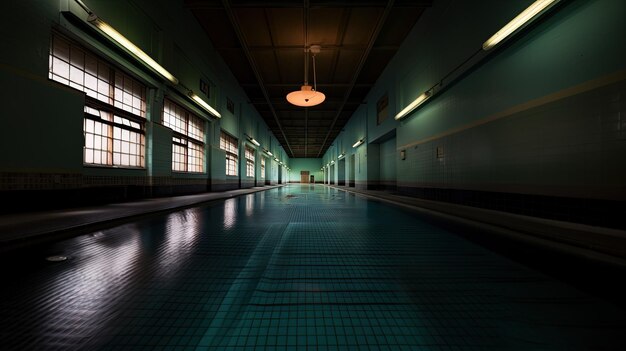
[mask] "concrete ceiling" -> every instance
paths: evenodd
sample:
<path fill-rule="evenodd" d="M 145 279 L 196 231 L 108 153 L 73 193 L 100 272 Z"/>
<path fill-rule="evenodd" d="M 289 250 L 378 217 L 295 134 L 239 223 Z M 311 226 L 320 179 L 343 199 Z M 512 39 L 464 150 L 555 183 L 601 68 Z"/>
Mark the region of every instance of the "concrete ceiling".
<path fill-rule="evenodd" d="M 366 96 L 405 38 L 427 7 L 431 6 L 432 0 L 398 1 L 371 0 L 365 1 L 333 1 L 311 0 L 298 1 L 202 0 L 185 0 L 186 5 L 198 20 L 215 48 L 225 61 L 248 96 L 249 102 L 255 107 L 290 157 L 321 157 Z M 284 98 L 290 91 L 299 90 L 304 81 L 305 52 L 303 48 L 307 45 L 321 45 L 321 52 L 316 55 L 317 89 L 326 95 L 326 101 L 319 105 L 307 108 L 292 106 Z M 311 59 L 309 65 L 309 82 L 313 83 Z"/>

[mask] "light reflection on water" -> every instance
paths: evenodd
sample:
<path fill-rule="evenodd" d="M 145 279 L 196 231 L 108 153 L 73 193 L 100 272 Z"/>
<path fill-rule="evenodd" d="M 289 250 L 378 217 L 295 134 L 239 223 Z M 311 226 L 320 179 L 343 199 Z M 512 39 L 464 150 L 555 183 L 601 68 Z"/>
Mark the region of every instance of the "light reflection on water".
<path fill-rule="evenodd" d="M 254 214 L 255 194 L 244 195 L 245 207 L 245 211 L 246 217 L 250 217 Z"/>
<path fill-rule="evenodd" d="M 184 323 L 211 320 L 220 305 L 244 310 L 253 304 L 255 311 L 289 314 L 286 320 L 300 318 L 316 328 L 326 323 L 324 319 L 304 318 L 298 309 L 284 309 L 279 303 L 313 304 L 324 314 L 343 310 L 350 318 L 336 317 L 345 327 L 363 329 L 381 325 L 396 334 L 400 332 L 422 338 L 425 328 L 440 334 L 459 329 L 462 321 L 469 334 L 484 330 L 475 340 L 489 340 L 508 335 L 512 324 L 499 322 L 504 296 L 524 298 L 531 287 L 539 298 L 553 298 L 562 287 L 441 230 L 416 220 L 414 214 L 329 188 L 297 185 L 239 197 L 122 226 L 61 242 L 49 253 L 70 255 L 69 261 L 46 265 L 20 275 L 7 283 L 10 288 L 24 281 L 21 290 L 7 288 L 0 292 L 2 318 L 18 324 L 28 320 L 25 316 L 40 316 L 35 323 L 21 326 L 13 336 L 27 341 L 31 334 L 36 335 L 26 349 L 53 345 L 76 349 L 90 349 L 85 340 L 101 338 L 110 349 L 115 349 L 102 334 L 106 332 L 111 340 L 123 340 L 128 334 L 128 324 L 141 330 L 141 336 L 171 336 Z M 561 319 L 545 307 L 524 303 L 519 309 L 510 311 L 518 320 L 549 317 L 560 323 Z M 243 323 L 256 323 L 258 319 L 235 319 L 231 331 L 236 335 L 244 335 L 254 328 Z M 546 341 L 549 337 L 533 330 L 535 340 Z M 248 284 L 259 291 L 239 291 Z M 194 324 L 188 329 L 194 333 L 203 328 Z M 513 276 L 515 285 L 500 283 Z M 569 290 L 560 295 L 580 297 Z M 242 273 L 241 284 L 231 282 Z M 161 345 L 161 349 L 172 349 L 175 345 Z M 228 300 L 223 295 L 228 291 L 233 294 Z M 381 319 L 377 308 L 387 315 Z M 344 329 L 334 329 L 340 336 Z M 243 301 L 240 307 L 232 301 Z"/>
<path fill-rule="evenodd" d="M 93 328 L 89 321 L 107 321 L 115 311 L 111 309 L 124 293 L 133 276 L 133 272 L 137 269 L 138 258 L 141 248 L 139 232 L 135 225 L 126 225 L 122 227 L 126 236 L 122 242 L 115 242 L 101 241 L 107 233 L 99 233 L 95 235 L 82 237 L 82 241 L 89 241 L 88 245 L 70 254 L 70 260 L 50 267 L 59 269 L 57 274 L 51 276 L 44 286 L 45 294 L 54 297 L 54 303 L 35 306 L 41 308 L 40 314 L 42 318 L 38 321 L 41 334 L 52 338 L 56 337 L 55 332 L 59 329 L 69 330 L 73 335 L 89 335 Z M 104 254 L 113 250 L 113 255 Z"/>
<path fill-rule="evenodd" d="M 160 255 L 160 259 L 156 261 L 162 269 L 161 272 L 170 272 L 165 277 L 175 274 L 176 270 L 181 263 L 185 262 L 182 256 L 187 255 L 192 251 L 197 241 L 200 234 L 199 229 L 201 220 L 197 215 L 198 209 L 190 209 L 182 212 L 176 212 L 168 215 L 165 228 L 165 236 Z"/>
<path fill-rule="evenodd" d="M 228 199 L 224 201 L 224 208 L 223 225 L 224 229 L 231 229 L 235 226 L 237 218 L 237 214 L 236 210 L 237 204 L 237 199 Z"/>

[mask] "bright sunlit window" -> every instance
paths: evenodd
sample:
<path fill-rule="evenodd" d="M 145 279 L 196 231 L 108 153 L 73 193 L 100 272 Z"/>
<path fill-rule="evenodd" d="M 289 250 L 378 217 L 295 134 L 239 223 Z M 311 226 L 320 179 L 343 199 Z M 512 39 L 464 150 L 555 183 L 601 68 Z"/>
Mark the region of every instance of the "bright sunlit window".
<path fill-rule="evenodd" d="M 255 150 L 251 147 L 247 145 L 245 147 L 246 169 L 246 176 L 249 177 L 254 177 L 255 165 L 255 155 L 254 157 Z"/>
<path fill-rule="evenodd" d="M 261 179 L 264 179 L 265 177 L 265 157 L 261 157 Z"/>
<path fill-rule="evenodd" d="M 226 175 L 234 176 L 238 175 L 237 169 L 238 161 L 238 140 L 234 137 L 223 131 L 222 130 L 220 138 L 220 148 L 225 151 L 226 155 Z"/>
<path fill-rule="evenodd" d="M 204 145 L 205 121 L 170 100 L 166 99 L 164 103 L 163 118 L 163 124 L 174 131 L 172 150 L 172 170 L 180 172 L 194 172 L 198 173 L 204 171 Z"/>
<path fill-rule="evenodd" d="M 146 86 L 77 44 L 54 32 L 52 37 L 49 60 L 49 78 L 60 83 L 85 92 L 84 139 L 84 163 L 90 165 L 129 167 L 145 167 L 145 140 Z"/>

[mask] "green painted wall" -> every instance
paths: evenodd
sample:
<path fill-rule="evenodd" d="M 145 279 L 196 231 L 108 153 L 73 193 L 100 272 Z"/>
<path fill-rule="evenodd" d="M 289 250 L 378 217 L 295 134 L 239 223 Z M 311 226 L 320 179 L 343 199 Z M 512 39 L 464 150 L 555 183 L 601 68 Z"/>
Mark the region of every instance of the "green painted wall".
<path fill-rule="evenodd" d="M 396 138 L 393 138 L 380 144 L 380 181 L 387 185 L 395 185 L 396 179 L 396 159 L 398 158 L 396 150 Z"/>
<path fill-rule="evenodd" d="M 316 183 L 323 182 L 324 176 L 321 170 L 322 166 L 322 158 L 295 158 L 290 160 L 291 164 L 290 166 L 291 170 L 290 173 L 290 177 L 292 182 L 300 182 L 300 177 L 301 171 L 309 171 L 309 174 L 314 176 Z"/>
<path fill-rule="evenodd" d="M 243 186 L 251 186 L 245 180 L 245 156 L 240 154 L 240 177 L 225 177 L 224 154 L 219 149 L 219 136 L 222 128 L 240 139 L 241 150 L 248 134 L 258 140 L 262 145 L 257 154 L 265 147 L 287 165 L 289 159 L 254 108 L 247 103 L 247 97 L 222 60 L 207 40 L 204 31 L 182 1 L 154 0 L 113 1 L 103 0 L 83 0 L 87 6 L 175 75 L 182 83 L 177 87 L 169 86 L 143 66 L 113 46 L 96 31 L 91 31 L 61 15 L 62 11 L 73 13 L 81 21 L 85 21 L 86 13 L 72 0 L 38 1 L 7 0 L 3 3 L 4 9 L 0 14 L 0 31 L 5 49 L 0 51 L 0 82 L 4 88 L 1 97 L 4 108 L 3 127 L 0 133 L 3 151 L 0 157 L 0 172 L 39 172 L 43 174 L 76 173 L 83 176 L 67 186 L 82 187 L 88 179 L 96 179 L 106 185 L 106 178 L 113 184 L 124 184 L 124 179 L 141 184 L 149 183 L 137 177 L 162 177 L 159 181 L 167 183 L 167 178 L 175 177 L 177 183 L 188 181 L 194 184 L 205 184 L 208 177 L 215 184 L 239 184 L 243 174 Z M 84 102 L 83 94 L 48 80 L 48 58 L 51 32 L 57 30 L 85 46 L 96 54 L 121 67 L 147 84 L 149 97 L 146 130 L 146 168 L 141 170 L 82 166 L 82 117 Z M 164 98 L 172 99 L 206 120 L 205 174 L 171 173 L 171 130 L 160 125 Z M 201 95 L 199 88 L 201 79 L 211 85 L 211 95 L 202 97 L 222 114 L 222 119 L 215 119 L 192 102 L 185 96 L 188 88 Z M 267 163 L 269 179 L 275 184 L 278 180 L 278 164 L 273 161 Z M 226 99 L 234 101 L 235 110 L 232 114 L 226 108 Z M 260 161 L 256 171 L 260 173 Z M 23 137 L 28 131 L 28 138 Z"/>
<path fill-rule="evenodd" d="M 480 49 L 483 42 L 533 1 L 484 1 L 477 3 L 458 0 L 435 1 L 412 31 L 367 97 L 367 105 L 357 111 L 337 140 L 350 139 L 363 132 L 362 119 L 366 119 L 367 142 L 371 143 L 396 130 L 395 178 L 400 188 L 429 188 L 462 189 L 572 197 L 625 200 L 626 194 L 626 164 L 620 161 L 625 153 L 623 116 L 626 112 L 625 96 L 626 40 L 621 40 L 626 32 L 626 3 L 619 0 L 565 0 L 552 14 L 536 22 L 514 38 L 489 52 L 479 52 L 476 58 L 483 58 L 453 84 L 443 81 L 445 88 L 401 121 L 394 121 L 393 116 L 422 92 L 436 84 L 450 71 Z M 368 146 L 366 181 L 372 182 L 392 176 L 386 157 L 378 162 L 371 157 L 374 149 L 380 156 L 392 154 L 390 148 L 377 144 Z M 385 93 L 389 93 L 390 117 L 380 125 L 376 124 L 376 102 Z M 324 162 L 337 156 L 332 148 L 323 156 Z M 406 160 L 399 160 L 399 152 L 406 151 Z M 437 158 L 437 147 L 444 153 Z"/>
<path fill-rule="evenodd" d="M 57 86 L 45 80 L 28 75 L 23 72 L 0 69 L 0 86 L 7 87 L 20 94 L 9 94 L 8 88 L 0 96 L 0 102 L 3 106 L 2 123 L 0 130 L 0 164 L 3 170 L 15 172 L 40 172 L 52 169 L 56 172 L 76 173 L 82 169 L 83 128 L 82 111 L 84 104 L 83 96 L 68 88 Z M 65 132 L 72 132 L 66 137 Z"/>

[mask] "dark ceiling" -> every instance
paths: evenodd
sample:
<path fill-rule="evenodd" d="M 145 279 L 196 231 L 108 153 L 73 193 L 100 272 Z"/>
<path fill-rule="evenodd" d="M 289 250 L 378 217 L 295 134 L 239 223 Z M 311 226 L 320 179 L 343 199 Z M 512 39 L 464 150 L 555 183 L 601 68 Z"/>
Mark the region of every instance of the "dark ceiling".
<path fill-rule="evenodd" d="M 405 38 L 432 0 L 398 1 L 332 1 L 310 0 L 299 1 L 185 0 L 186 5 L 198 20 L 213 45 L 229 67 L 253 104 L 290 157 L 321 157 L 366 96 Z M 289 92 L 300 89 L 304 79 L 305 44 L 321 46 L 321 51 L 316 57 L 317 89 L 326 95 L 326 101 L 319 105 L 307 108 L 294 106 L 288 103 L 285 97 Z M 309 81 L 313 80 L 310 66 Z"/>

